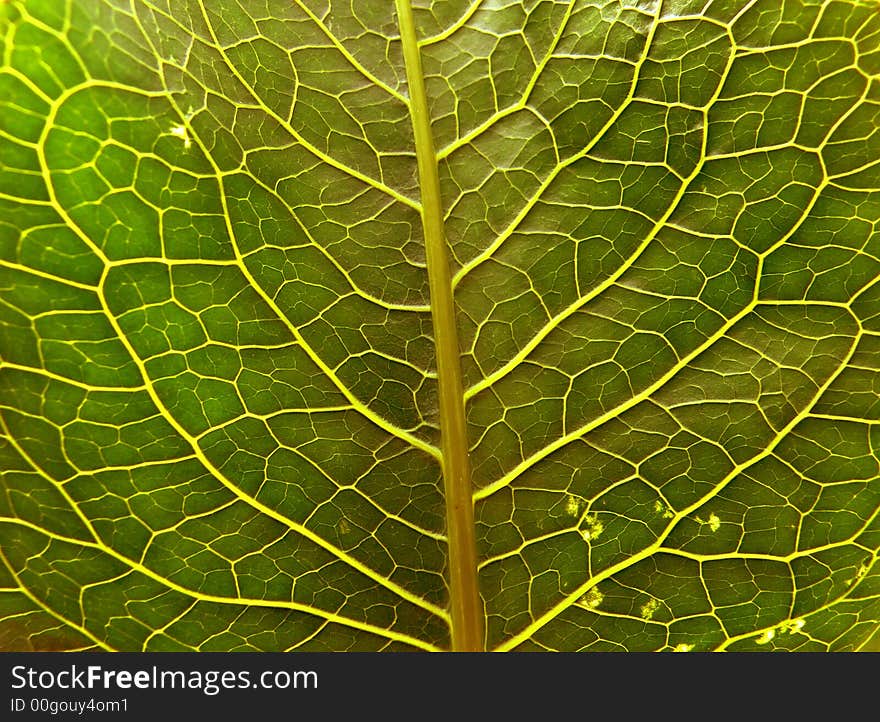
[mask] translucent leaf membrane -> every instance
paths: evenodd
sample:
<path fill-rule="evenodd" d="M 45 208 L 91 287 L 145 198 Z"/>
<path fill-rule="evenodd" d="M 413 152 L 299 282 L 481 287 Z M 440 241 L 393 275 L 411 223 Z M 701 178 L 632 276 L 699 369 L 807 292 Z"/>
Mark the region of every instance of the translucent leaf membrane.
<path fill-rule="evenodd" d="M 451 646 L 448 553 L 437 369 L 423 219 L 432 209 L 420 182 L 407 71 L 394 4 L 359 0 L 180 0 L 13 0 L 0 10 L 0 649 L 223 650 L 440 650 Z M 880 11 L 870 0 L 472 0 L 413 3 L 457 314 L 487 649 L 527 650 L 850 650 L 866 647 L 880 625 L 880 282 Z"/>

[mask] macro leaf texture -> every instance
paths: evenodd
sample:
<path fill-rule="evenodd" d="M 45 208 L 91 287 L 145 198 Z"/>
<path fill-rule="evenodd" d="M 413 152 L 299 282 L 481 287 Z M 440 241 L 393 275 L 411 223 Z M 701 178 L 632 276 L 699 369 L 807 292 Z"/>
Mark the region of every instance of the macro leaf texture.
<path fill-rule="evenodd" d="M 0 8 L 0 650 L 855 650 L 868 648 L 880 625 L 880 6 L 867 0 L 11 0 Z"/>

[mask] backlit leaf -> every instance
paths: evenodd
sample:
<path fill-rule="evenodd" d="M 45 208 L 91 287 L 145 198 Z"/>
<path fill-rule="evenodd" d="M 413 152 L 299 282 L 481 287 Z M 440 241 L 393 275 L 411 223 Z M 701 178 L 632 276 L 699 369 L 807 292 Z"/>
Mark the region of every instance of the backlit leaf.
<path fill-rule="evenodd" d="M 225 650 L 853 650 L 867 646 L 880 627 L 880 12 L 876 0 L 305 0 L 11 0 L 0 9 L 0 649 Z"/>

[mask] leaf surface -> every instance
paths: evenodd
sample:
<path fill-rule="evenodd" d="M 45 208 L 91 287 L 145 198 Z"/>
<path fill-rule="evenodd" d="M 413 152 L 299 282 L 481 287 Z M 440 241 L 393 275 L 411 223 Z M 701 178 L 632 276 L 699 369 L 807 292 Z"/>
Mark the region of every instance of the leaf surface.
<path fill-rule="evenodd" d="M 880 625 L 880 227 L 880 11 L 874 0 L 451 0 L 429 3 L 317 0 L 94 0 L 13 0 L 0 10 L 0 648 L 151 650 L 839 650 L 864 648 Z"/>

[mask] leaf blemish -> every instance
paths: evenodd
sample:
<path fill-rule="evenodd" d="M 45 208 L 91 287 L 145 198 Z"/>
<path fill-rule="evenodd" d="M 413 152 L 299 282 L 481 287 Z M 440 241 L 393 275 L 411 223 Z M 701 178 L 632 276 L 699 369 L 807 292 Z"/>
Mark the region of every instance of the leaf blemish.
<path fill-rule="evenodd" d="M 782 623 L 780 626 L 780 631 L 788 634 L 792 634 L 800 632 L 807 622 L 802 618 L 796 618 Z"/>
<path fill-rule="evenodd" d="M 585 515 L 583 521 L 584 528 L 581 529 L 581 537 L 587 542 L 591 542 L 595 540 L 601 535 L 604 530 L 604 526 L 602 522 L 598 520 L 598 516 L 594 513 Z"/>
<path fill-rule="evenodd" d="M 764 645 L 768 643 L 774 639 L 776 635 L 775 629 L 771 629 L 762 633 L 760 637 L 756 640 L 756 644 L 760 645 Z"/>
<path fill-rule="evenodd" d="M 580 606 L 590 610 L 595 610 L 600 606 L 604 599 L 604 596 L 595 586 L 578 600 L 577 604 Z"/>
<path fill-rule="evenodd" d="M 189 149 L 193 145 L 187 129 L 185 125 L 176 125 L 171 127 L 169 133 L 174 136 L 183 140 L 184 144 L 184 148 Z"/>
<path fill-rule="evenodd" d="M 658 515 L 662 515 L 662 518 L 666 519 L 670 519 L 675 516 L 674 511 L 669 507 L 662 503 L 661 501 L 657 500 L 654 505 L 654 510 Z"/>
<path fill-rule="evenodd" d="M 703 526 L 708 526 L 710 531 L 714 533 L 719 530 L 721 525 L 721 520 L 713 511 L 705 521 L 699 517 L 695 517 L 697 522 Z"/>
<path fill-rule="evenodd" d="M 641 606 L 640 615 L 644 620 L 651 620 L 660 605 L 659 601 L 653 598 Z"/>
<path fill-rule="evenodd" d="M 574 517 L 578 516 L 581 510 L 583 501 L 573 495 L 568 495 L 565 508 L 565 511 L 567 515 Z"/>

